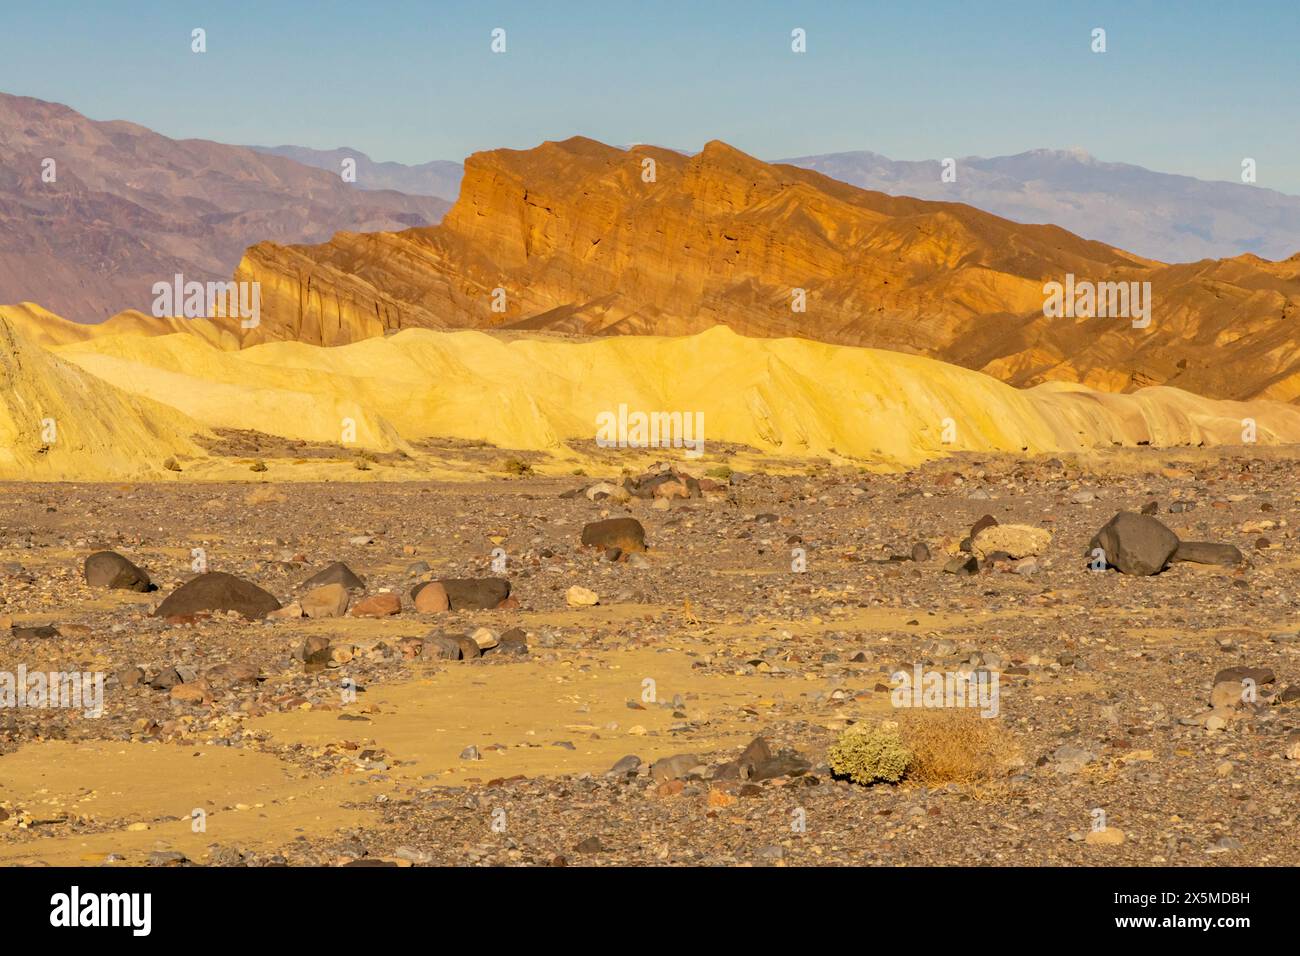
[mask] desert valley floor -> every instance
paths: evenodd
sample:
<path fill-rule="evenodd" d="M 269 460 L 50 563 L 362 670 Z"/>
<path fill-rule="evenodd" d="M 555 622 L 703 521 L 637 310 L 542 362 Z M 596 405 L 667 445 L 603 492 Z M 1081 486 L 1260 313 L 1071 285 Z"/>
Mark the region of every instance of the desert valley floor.
<path fill-rule="evenodd" d="M 105 672 L 104 717 L 20 708 L 0 713 L 0 864 L 273 864 L 1046 864 L 1297 865 L 1300 837 L 1294 818 L 1300 771 L 1300 555 L 1293 532 L 1300 514 L 1299 448 L 1215 450 L 1131 449 L 1080 457 L 965 455 L 888 476 L 815 465 L 782 474 L 720 474 L 697 497 L 642 498 L 583 492 L 619 472 L 561 477 L 483 472 L 464 482 L 20 483 L 0 485 L 0 624 L 7 667 Z M 849 724 L 891 717 L 890 674 L 916 665 L 997 671 L 1001 681 L 998 773 L 976 783 L 937 780 L 862 787 L 830 773 L 826 750 Z M 151 616 L 159 602 L 192 576 L 194 548 L 216 569 L 256 583 L 286 604 L 303 598 L 302 582 L 339 560 L 360 576 L 378 616 L 245 620 L 231 616 Z M 1116 513 L 1154 503 L 1156 517 L 1185 538 L 1235 544 L 1247 559 L 1238 568 L 1179 563 L 1150 578 L 1088 569 L 1088 541 Z M 960 543 L 983 515 L 1050 530 L 1051 545 L 1034 559 L 985 561 L 975 573 L 955 573 Z M 508 577 L 512 598 L 493 610 L 416 611 L 409 593 L 422 580 Z M 153 577 L 154 593 L 90 590 L 81 571 L 86 556 L 105 549 L 121 552 Z M 581 546 L 585 523 L 629 514 L 643 523 L 649 550 L 631 555 Z M 1216 675 L 1243 666 L 1259 683 L 1259 700 L 1208 716 Z M 585 607 L 565 599 L 574 586 L 594 592 L 599 603 Z M 806 556 L 806 572 L 791 570 L 796 548 Z M 1108 835 L 1092 837 L 1101 810 Z"/>

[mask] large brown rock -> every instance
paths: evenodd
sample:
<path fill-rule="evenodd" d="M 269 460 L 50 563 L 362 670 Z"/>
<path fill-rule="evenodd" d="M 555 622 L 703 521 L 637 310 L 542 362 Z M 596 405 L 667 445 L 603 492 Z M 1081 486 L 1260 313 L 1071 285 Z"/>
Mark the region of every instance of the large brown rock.
<path fill-rule="evenodd" d="M 444 590 L 451 610 L 488 610 L 495 609 L 511 595 L 511 585 L 508 579 L 500 578 L 483 578 L 479 579 L 446 579 L 417 586 L 410 592 L 418 607 L 422 592 L 436 583 Z"/>
<path fill-rule="evenodd" d="M 101 551 L 87 557 L 84 564 L 84 573 L 86 582 L 90 587 L 146 592 L 152 589 L 152 584 L 148 574 L 122 555 L 112 551 Z"/>
<path fill-rule="evenodd" d="M 153 615 L 158 617 L 189 616 L 202 613 L 235 611 L 249 620 L 259 620 L 282 606 L 274 596 L 254 584 L 224 572 L 207 572 L 196 577 L 176 590 L 161 603 Z"/>
<path fill-rule="evenodd" d="M 1272 668 L 1258 668 L 1245 665 L 1237 665 L 1219 670 L 1214 677 L 1214 684 L 1229 682 L 1239 684 L 1246 680 L 1252 681 L 1257 685 L 1274 683 L 1276 676 Z"/>
<path fill-rule="evenodd" d="M 1090 544 L 1090 550 L 1100 548 L 1104 551 L 1107 564 L 1126 574 L 1147 576 L 1157 574 L 1165 568 L 1179 547 L 1179 539 L 1175 533 L 1153 517 L 1132 512 L 1119 512 L 1099 531 Z"/>
<path fill-rule="evenodd" d="M 343 616 L 349 607 L 349 591 L 340 583 L 331 583 L 311 589 L 300 601 L 302 615 L 311 618 L 330 618 Z"/>
<path fill-rule="evenodd" d="M 615 547 L 626 553 L 646 551 L 645 532 L 640 522 L 634 518 L 623 517 L 607 519 L 586 524 L 582 529 L 581 542 L 584 546 L 596 547 L 605 550 Z"/>
<path fill-rule="evenodd" d="M 450 610 L 450 601 L 444 586 L 438 582 L 429 582 L 418 587 L 413 594 L 413 598 L 415 609 L 418 613 L 440 613 Z"/>

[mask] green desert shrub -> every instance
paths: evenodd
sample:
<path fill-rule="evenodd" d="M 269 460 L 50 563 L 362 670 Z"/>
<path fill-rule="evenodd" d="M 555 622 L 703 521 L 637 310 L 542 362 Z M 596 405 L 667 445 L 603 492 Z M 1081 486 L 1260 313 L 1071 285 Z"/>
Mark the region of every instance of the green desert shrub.
<path fill-rule="evenodd" d="M 905 776 L 909 781 L 928 786 L 957 785 L 978 790 L 996 782 L 1008 768 L 1021 760 L 1021 751 L 1001 721 L 982 718 L 978 713 L 945 709 L 911 711 L 894 721 L 873 725 L 864 723 L 848 728 L 828 751 L 828 763 L 835 774 L 866 786 L 878 782 L 896 783 Z"/>
<path fill-rule="evenodd" d="M 847 777 L 857 784 L 870 785 L 879 782 L 896 783 L 902 779 L 913 757 L 901 740 L 896 727 L 873 725 L 867 727 L 855 726 L 844 732 L 828 752 L 828 764 L 836 775 Z"/>

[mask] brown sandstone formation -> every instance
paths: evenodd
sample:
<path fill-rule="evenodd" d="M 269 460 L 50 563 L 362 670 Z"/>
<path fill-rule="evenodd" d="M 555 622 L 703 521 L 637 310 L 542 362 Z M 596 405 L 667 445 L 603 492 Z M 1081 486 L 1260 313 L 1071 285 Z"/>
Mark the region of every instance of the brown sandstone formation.
<path fill-rule="evenodd" d="M 317 247 L 261 243 L 247 251 L 235 278 L 262 282 L 262 325 L 244 334 L 244 345 L 283 338 L 334 346 L 408 327 L 529 329 L 585 334 L 685 334 L 723 323 L 747 335 L 787 336 L 921 353 L 985 371 L 1019 386 L 1064 379 L 1116 391 L 1163 383 L 1215 397 L 1295 399 L 1300 393 L 1299 359 L 1286 346 L 1300 302 L 1300 256 L 1276 264 L 1251 256 L 1168 267 L 1046 225 L 1020 225 L 960 204 L 921 201 L 858 189 L 806 170 L 764 163 L 717 141 L 690 157 L 654 147 L 616 148 L 577 138 L 524 151 L 496 150 L 469 157 L 459 200 L 439 226 L 394 233 L 343 233 Z M 1043 284 L 1069 275 L 1081 282 L 1151 282 L 1152 322 L 1136 329 L 1128 318 L 1045 318 Z M 806 290 L 806 312 L 791 308 L 796 289 Z M 654 163 L 654 182 L 643 181 L 648 160 Z"/>

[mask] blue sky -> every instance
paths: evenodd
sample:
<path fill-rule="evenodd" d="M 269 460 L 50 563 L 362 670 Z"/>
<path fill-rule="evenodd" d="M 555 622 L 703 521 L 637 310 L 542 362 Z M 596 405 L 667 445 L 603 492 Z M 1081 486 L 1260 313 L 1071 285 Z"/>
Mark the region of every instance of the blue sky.
<path fill-rule="evenodd" d="M 1260 185 L 1300 194 L 1300 4 L 1296 0 L 1128 2 L 870 2 L 727 0 L 452 2 L 401 0 L 227 0 L 205 3 L 182 0 L 44 0 L 34 3 L 0 0 L 0 90 L 66 103 L 95 119 L 130 119 L 171 136 L 268 145 L 353 146 L 377 159 L 416 163 L 498 146 L 525 147 L 579 133 L 612 143 L 649 142 L 691 150 L 716 137 L 765 159 L 865 148 L 899 159 L 1008 154 L 1036 147 L 1081 146 L 1101 158 L 1212 179 L 1237 179 L 1243 156 L 1257 159 Z M 488 44 L 494 26 L 507 30 L 507 54 L 492 54 Z M 190 30 L 207 29 L 208 53 L 190 53 Z M 790 30 L 807 30 L 807 54 L 790 52 Z M 1107 53 L 1090 52 L 1092 28 L 1107 30 Z"/>

